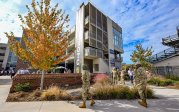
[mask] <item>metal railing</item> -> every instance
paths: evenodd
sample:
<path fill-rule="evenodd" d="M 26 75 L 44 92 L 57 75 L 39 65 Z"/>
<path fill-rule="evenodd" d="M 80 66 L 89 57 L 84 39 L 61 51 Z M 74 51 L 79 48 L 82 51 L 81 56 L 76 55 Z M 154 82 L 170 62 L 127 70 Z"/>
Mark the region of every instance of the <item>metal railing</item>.
<path fill-rule="evenodd" d="M 88 40 L 89 38 L 89 31 L 86 31 L 85 34 L 85 40 Z"/>
<path fill-rule="evenodd" d="M 89 23 L 89 17 L 88 15 L 85 19 L 85 25 Z"/>
<path fill-rule="evenodd" d="M 103 58 L 103 51 L 101 50 L 97 50 L 97 57 L 99 58 Z"/>
<path fill-rule="evenodd" d="M 86 47 L 85 50 L 85 56 L 99 58 L 103 58 L 103 52 L 104 51 L 100 50 L 90 47 Z"/>
<path fill-rule="evenodd" d="M 95 33 L 91 31 L 89 33 L 90 37 L 94 38 L 95 40 L 96 38 L 96 33 Z"/>
<path fill-rule="evenodd" d="M 173 35 L 172 35 L 165 38 L 162 38 L 162 40 L 164 43 L 176 40 L 179 40 L 179 38 L 177 34 Z"/>
<path fill-rule="evenodd" d="M 150 57 L 149 60 L 151 63 L 155 63 L 170 57 L 175 55 L 179 53 L 179 48 L 169 48 L 156 54 Z"/>
<path fill-rule="evenodd" d="M 96 49 L 90 47 L 86 47 L 85 50 L 85 56 L 88 56 L 97 57 L 97 54 Z"/>

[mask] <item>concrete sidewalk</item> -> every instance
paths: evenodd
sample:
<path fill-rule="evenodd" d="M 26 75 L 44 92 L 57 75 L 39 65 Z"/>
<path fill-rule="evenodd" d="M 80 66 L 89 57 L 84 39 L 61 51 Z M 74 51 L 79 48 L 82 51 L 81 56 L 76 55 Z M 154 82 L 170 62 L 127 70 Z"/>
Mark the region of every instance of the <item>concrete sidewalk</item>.
<path fill-rule="evenodd" d="M 10 88 L 10 82 L 9 84 L 5 83 L 5 85 L 0 85 L 0 112 L 179 112 L 179 90 L 163 88 L 161 87 L 152 87 L 159 98 L 160 99 L 156 99 L 148 100 L 149 108 L 144 108 L 140 106 L 137 102 L 137 100 L 105 100 L 101 101 L 101 100 L 96 101 L 96 103 L 94 107 L 90 107 L 89 104 L 89 100 L 87 103 L 87 109 L 82 109 L 78 108 L 80 101 L 72 101 L 68 102 L 66 101 L 56 101 L 48 102 L 50 101 L 38 102 L 5 102 L 7 96 Z"/>

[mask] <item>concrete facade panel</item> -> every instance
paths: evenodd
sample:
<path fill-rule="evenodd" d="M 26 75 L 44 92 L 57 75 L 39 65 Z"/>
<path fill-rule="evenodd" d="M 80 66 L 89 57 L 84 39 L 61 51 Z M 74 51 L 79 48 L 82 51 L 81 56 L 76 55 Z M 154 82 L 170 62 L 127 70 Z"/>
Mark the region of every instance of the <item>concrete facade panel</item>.
<path fill-rule="evenodd" d="M 179 56 L 175 56 L 175 57 L 170 58 L 163 61 L 159 62 L 153 65 L 156 67 L 161 66 L 179 66 Z"/>

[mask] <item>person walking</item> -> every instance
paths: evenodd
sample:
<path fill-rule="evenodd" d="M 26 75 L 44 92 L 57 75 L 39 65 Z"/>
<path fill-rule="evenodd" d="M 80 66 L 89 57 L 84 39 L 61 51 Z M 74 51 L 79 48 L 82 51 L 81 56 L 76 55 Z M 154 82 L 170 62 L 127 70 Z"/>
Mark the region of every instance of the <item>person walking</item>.
<path fill-rule="evenodd" d="M 136 68 L 134 72 L 135 85 L 138 91 L 140 98 L 141 99 L 137 102 L 142 106 L 143 106 L 147 108 L 146 93 L 147 78 L 145 74 L 145 70 L 141 65 L 141 63 L 137 62 L 136 64 Z"/>
<path fill-rule="evenodd" d="M 130 67 L 128 71 L 128 74 L 131 82 L 133 85 L 133 71 L 131 67 Z"/>
<path fill-rule="evenodd" d="M 126 70 L 127 69 L 123 68 L 120 75 L 120 84 L 125 85 L 125 78 L 124 80 Z"/>
<path fill-rule="evenodd" d="M 91 101 L 90 105 L 93 106 L 95 103 L 94 99 L 92 98 L 92 94 L 90 92 L 90 81 L 91 77 L 88 67 L 85 65 L 83 65 L 82 78 L 82 97 L 83 101 L 82 104 L 79 105 L 79 108 L 86 108 L 86 102 L 87 98 L 91 99 Z"/>
<path fill-rule="evenodd" d="M 14 77 L 15 73 L 14 69 L 12 69 L 11 72 L 11 79 Z"/>
<path fill-rule="evenodd" d="M 117 72 L 117 83 L 118 81 L 119 82 L 121 73 L 121 71 L 118 67 Z M 118 83 L 118 84 L 119 84 L 119 83 Z"/>
<path fill-rule="evenodd" d="M 112 71 L 112 82 L 113 84 L 117 84 L 118 82 L 117 78 L 118 72 L 117 74 L 117 69 L 114 67 Z"/>

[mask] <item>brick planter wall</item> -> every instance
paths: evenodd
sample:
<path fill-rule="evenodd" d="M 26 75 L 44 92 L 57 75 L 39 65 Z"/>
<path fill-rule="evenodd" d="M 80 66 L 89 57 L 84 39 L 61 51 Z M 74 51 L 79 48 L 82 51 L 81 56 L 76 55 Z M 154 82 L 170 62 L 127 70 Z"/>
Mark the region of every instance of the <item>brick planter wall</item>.
<path fill-rule="evenodd" d="M 81 74 L 76 74 L 72 73 L 70 74 L 45 74 L 44 81 L 44 88 L 47 88 L 52 85 L 56 85 L 62 87 L 66 87 L 68 84 L 69 88 L 71 86 L 78 86 L 82 84 L 81 78 Z M 41 74 L 17 74 L 13 79 L 12 85 L 10 89 L 10 92 L 14 92 L 15 88 L 16 85 L 20 83 L 21 84 L 26 83 L 30 83 L 31 87 L 33 90 L 39 88 L 40 86 Z M 93 81 L 94 75 L 92 75 L 91 81 Z"/>

